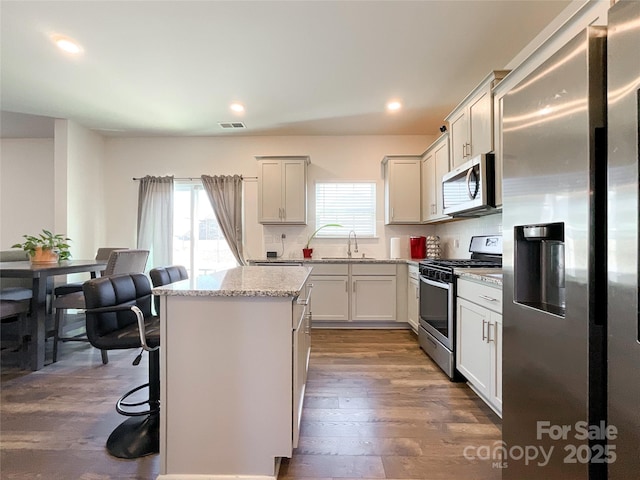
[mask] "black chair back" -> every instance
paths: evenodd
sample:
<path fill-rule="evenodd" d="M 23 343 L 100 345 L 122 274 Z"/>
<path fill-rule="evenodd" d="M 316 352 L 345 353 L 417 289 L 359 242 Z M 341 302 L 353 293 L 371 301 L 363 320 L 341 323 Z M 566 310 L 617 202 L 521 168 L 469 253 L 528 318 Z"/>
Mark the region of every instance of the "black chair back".
<path fill-rule="evenodd" d="M 136 315 L 129 309 L 113 312 L 91 312 L 91 309 L 109 307 L 137 305 L 141 310 L 145 318 L 152 316 L 151 309 L 152 296 L 151 291 L 151 285 L 147 276 L 141 273 L 96 278 L 85 282 L 83 286 L 87 311 L 86 316 L 86 327 L 88 339 L 93 346 L 103 349 L 123 349 L 141 347 L 140 338 L 133 335 L 125 335 L 119 336 L 118 332 L 137 323 Z"/>
<path fill-rule="evenodd" d="M 182 280 L 188 279 L 188 274 L 185 267 L 181 265 L 172 265 L 174 266 L 158 267 L 150 270 L 149 275 L 154 287 L 157 287 L 170 284 Z M 160 297 L 155 297 L 155 310 L 157 314 L 159 314 L 160 308 Z"/>

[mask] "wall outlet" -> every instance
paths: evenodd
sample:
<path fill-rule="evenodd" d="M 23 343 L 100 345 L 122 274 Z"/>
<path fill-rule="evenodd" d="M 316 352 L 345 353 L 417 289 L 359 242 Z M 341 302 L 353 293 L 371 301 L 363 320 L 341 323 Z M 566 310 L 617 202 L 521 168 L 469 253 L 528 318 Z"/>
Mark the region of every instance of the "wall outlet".
<path fill-rule="evenodd" d="M 286 234 L 284 233 L 282 233 L 281 236 L 282 239 L 286 239 Z"/>
<path fill-rule="evenodd" d="M 266 254 L 267 258 L 277 258 L 277 252 L 273 251 L 267 251 Z"/>

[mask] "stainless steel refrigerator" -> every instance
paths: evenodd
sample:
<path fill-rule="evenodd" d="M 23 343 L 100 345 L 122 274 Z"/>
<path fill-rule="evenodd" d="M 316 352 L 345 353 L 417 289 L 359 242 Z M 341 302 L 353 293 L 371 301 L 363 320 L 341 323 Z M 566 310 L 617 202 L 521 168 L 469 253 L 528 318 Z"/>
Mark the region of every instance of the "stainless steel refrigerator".
<path fill-rule="evenodd" d="M 621 187 L 611 184 L 611 193 L 607 195 L 607 28 L 589 26 L 505 95 L 503 102 L 504 201 L 503 205 L 504 283 L 503 356 L 503 438 L 506 454 L 503 473 L 504 480 L 549 479 L 606 479 L 611 468 L 611 478 L 637 478 L 639 465 L 637 434 L 640 365 L 637 344 L 637 190 L 638 186 L 637 151 L 632 167 L 625 153 L 626 171 L 620 175 Z M 634 476 L 625 477 L 622 454 L 621 440 L 607 426 L 615 421 L 630 423 L 626 438 L 634 442 L 629 462 L 635 465 Z M 633 269 L 620 288 L 611 281 L 611 291 L 626 292 L 626 307 L 612 297 L 607 311 L 607 261 L 610 269 L 617 259 L 617 268 Z M 615 196 L 614 188 L 624 189 L 625 203 L 636 202 L 625 211 L 613 211 L 617 201 L 608 202 L 612 210 L 607 211 L 607 197 Z M 607 239 L 607 216 L 629 215 L 623 233 L 613 226 Z M 620 408 L 621 416 L 607 418 L 607 400 L 624 399 L 626 406 Z M 607 370 L 607 317 L 620 316 L 616 322 L 611 322 L 609 351 L 613 353 Z M 625 68 L 636 62 L 639 47 L 626 54 Z M 617 67 L 609 64 L 611 86 L 615 84 L 614 73 Z M 615 235 L 625 235 L 625 252 Z M 607 372 L 611 381 L 607 396 Z M 610 270 L 610 280 L 618 275 Z M 629 86 L 629 75 L 623 81 Z M 629 309 L 623 318 L 621 310 Z"/>
<path fill-rule="evenodd" d="M 636 0 L 620 2 L 609 11 L 608 48 L 608 277 L 608 423 L 617 428 L 617 438 L 611 442 L 616 446 L 617 459 L 609 465 L 609 480 L 640 479 L 640 361 L 639 246 L 640 198 L 638 193 L 640 177 L 639 165 L 640 123 L 640 2 Z"/>

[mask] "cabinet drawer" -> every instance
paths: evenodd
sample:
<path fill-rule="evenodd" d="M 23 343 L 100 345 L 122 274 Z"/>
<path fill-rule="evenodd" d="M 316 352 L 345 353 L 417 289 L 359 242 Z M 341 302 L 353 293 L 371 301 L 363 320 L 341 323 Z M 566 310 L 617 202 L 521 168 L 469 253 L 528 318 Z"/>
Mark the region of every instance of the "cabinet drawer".
<path fill-rule="evenodd" d="M 352 263 L 351 266 L 352 270 L 351 271 L 352 275 L 396 275 L 396 264 L 370 264 Z"/>
<path fill-rule="evenodd" d="M 348 275 L 348 263 L 338 264 L 334 264 L 324 263 L 320 264 L 316 263 L 307 263 L 303 266 L 312 267 L 312 275 Z"/>
<path fill-rule="evenodd" d="M 457 279 L 457 294 L 458 296 L 494 311 L 501 313 L 502 311 L 502 293 L 501 289 L 495 287 L 480 283 L 460 278 Z"/>

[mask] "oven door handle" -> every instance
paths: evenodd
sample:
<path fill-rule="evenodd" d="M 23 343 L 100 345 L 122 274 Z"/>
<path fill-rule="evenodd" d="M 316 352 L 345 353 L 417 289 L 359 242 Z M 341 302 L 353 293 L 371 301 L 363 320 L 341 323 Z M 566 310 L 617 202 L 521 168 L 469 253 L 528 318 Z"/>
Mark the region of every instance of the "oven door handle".
<path fill-rule="evenodd" d="M 434 281 L 423 276 L 420 276 L 420 281 L 432 286 L 443 289 L 450 290 L 452 284 L 442 282 Z"/>

